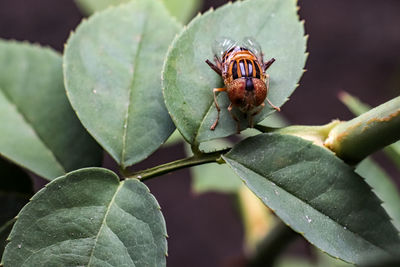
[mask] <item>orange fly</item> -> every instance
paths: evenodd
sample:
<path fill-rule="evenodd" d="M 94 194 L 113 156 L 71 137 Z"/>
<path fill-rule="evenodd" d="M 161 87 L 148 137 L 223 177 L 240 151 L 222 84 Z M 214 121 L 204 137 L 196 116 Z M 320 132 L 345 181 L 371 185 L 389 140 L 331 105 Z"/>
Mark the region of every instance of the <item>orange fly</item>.
<path fill-rule="evenodd" d="M 269 86 L 269 75 L 265 72 L 272 64 L 276 60 L 273 58 L 266 62 L 264 62 L 260 45 L 256 41 L 251 38 L 245 38 L 240 45 L 230 39 L 224 38 L 219 41 L 217 41 L 213 48 L 215 64 L 206 59 L 206 63 L 218 74 L 222 77 L 225 85 L 224 88 L 213 88 L 215 106 L 218 112 L 216 121 L 209 129 L 214 130 L 218 124 L 220 112 L 220 108 L 217 101 L 216 93 L 226 91 L 231 102 L 227 109 L 232 117 L 237 123 L 237 132 L 240 133 L 240 125 L 239 120 L 232 112 L 232 108 L 235 106 L 245 113 L 249 113 L 249 126 L 253 128 L 253 117 L 262 111 L 265 105 L 264 100 L 266 100 L 275 110 L 280 111 L 280 108 L 272 104 L 267 97 Z"/>

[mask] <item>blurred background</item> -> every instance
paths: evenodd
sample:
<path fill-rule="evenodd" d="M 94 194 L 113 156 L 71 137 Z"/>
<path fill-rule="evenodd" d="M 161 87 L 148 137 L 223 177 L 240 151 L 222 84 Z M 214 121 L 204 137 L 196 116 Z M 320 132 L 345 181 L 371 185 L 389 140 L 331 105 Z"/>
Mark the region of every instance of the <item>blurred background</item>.
<path fill-rule="evenodd" d="M 353 117 L 352 113 L 338 100 L 338 92 L 346 91 L 374 107 L 400 94 L 400 0 L 352 0 L 320 0 L 316 1 L 299 0 L 299 16 L 305 20 L 306 32 L 309 36 L 308 45 L 309 56 L 306 67 L 307 71 L 300 82 L 300 86 L 282 108 L 281 114 L 292 124 L 324 124 L 333 119 L 347 120 Z M 167 224 L 169 235 L 169 249 L 168 266 L 239 266 L 243 253 L 243 228 L 235 202 L 235 196 L 214 193 L 196 194 L 192 191 L 190 184 L 190 174 L 188 170 L 183 170 L 146 182 L 161 205 Z M 70 33 L 82 20 L 83 16 L 73 0 L 37 0 L 33 1 L 15 0 L 0 0 L 0 38 L 7 39 L 25 40 L 54 48 L 61 52 Z M 141 169 L 184 157 L 184 149 L 182 144 L 176 144 L 172 148 L 160 150 L 144 162 L 138 165 L 137 169 Z M 305 241 L 300 238 L 286 249 L 286 253 L 306 255 L 311 254 L 310 249 Z M 382 159 L 378 152 L 377 158 L 392 176 L 396 178 L 399 186 L 399 174 L 393 166 Z M 227 2 L 222 0 L 208 1 L 204 0 L 199 11 L 204 11 L 211 7 L 217 7 Z M 105 165 L 114 166 L 107 156 Z M 36 180 L 36 190 L 44 183 Z"/>

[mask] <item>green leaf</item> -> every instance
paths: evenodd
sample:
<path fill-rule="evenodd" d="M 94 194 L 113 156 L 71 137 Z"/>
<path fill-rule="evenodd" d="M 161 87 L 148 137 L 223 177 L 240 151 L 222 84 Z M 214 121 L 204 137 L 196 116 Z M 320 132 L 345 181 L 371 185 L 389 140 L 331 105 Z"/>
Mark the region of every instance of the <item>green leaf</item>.
<path fill-rule="evenodd" d="M 175 130 L 170 136 L 164 144 L 163 146 L 166 147 L 172 146 L 177 144 L 180 143 L 184 142 L 184 140 L 179 131 Z"/>
<path fill-rule="evenodd" d="M 84 13 L 87 15 L 90 15 L 97 11 L 100 11 L 105 9 L 111 6 L 114 6 L 119 5 L 123 3 L 129 2 L 131 0 L 74 0 L 77 5 L 82 11 Z"/>
<path fill-rule="evenodd" d="M 146 158 L 164 142 L 174 130 L 174 126 L 163 103 L 160 74 L 164 57 L 170 42 L 180 27 L 169 15 L 161 3 L 155 0 L 135 0 L 127 4 L 108 9 L 93 16 L 79 26 L 75 34 L 71 35 L 66 46 L 64 71 L 68 96 L 78 116 L 87 129 L 111 156 L 123 167 L 129 166 Z"/>
<path fill-rule="evenodd" d="M 61 57 L 51 49 L 19 42 L 0 40 L 0 120 L 3 124 L 0 128 L 0 154 L 12 161 L 47 179 L 52 179 L 65 173 L 83 167 L 100 165 L 102 154 L 98 146 L 87 133 L 80 123 L 73 111 L 66 97 L 63 82 Z"/>
<path fill-rule="evenodd" d="M 172 15 L 177 18 L 180 22 L 185 23 L 189 20 L 196 10 L 199 8 L 202 1 L 200 0 L 163 0 L 164 4 Z M 78 6 L 85 14 L 89 15 L 97 11 L 99 11 L 111 6 L 119 5 L 119 4 L 128 2 L 131 0 L 74 0 Z"/>
<path fill-rule="evenodd" d="M 267 59 L 273 57 L 277 59 L 268 71 L 271 77 L 268 98 L 276 105 L 281 106 L 295 89 L 302 74 L 306 58 L 306 41 L 303 24 L 298 20 L 296 1 L 292 0 L 285 1 L 275 0 L 251 0 L 247 1 L 238 1 L 233 4 L 229 3 L 215 11 L 211 10 L 203 15 L 195 18 L 188 26 L 174 41 L 167 57 L 163 72 L 163 91 L 166 105 L 177 128 L 188 142 L 197 144 L 209 140 L 231 135 L 236 132 L 236 124 L 226 109 L 229 103 L 226 93 L 219 93 L 218 102 L 222 109 L 220 121 L 215 131 L 211 131 L 210 127 L 216 119 L 217 113 L 213 99 L 213 88 L 222 86 L 222 79 L 205 63 L 206 59 L 213 59 L 212 47 L 216 39 L 226 37 L 239 41 L 247 36 L 255 38 L 261 45 Z M 273 112 L 271 107 L 266 102 L 266 107 L 256 118 L 255 122 L 259 122 Z M 247 125 L 247 120 L 242 113 L 240 117 L 244 129 Z"/>
<path fill-rule="evenodd" d="M 400 141 L 397 141 L 397 142 L 390 145 L 385 148 L 384 149 L 385 154 L 390 158 L 397 167 L 399 170 L 400 168 Z"/>
<path fill-rule="evenodd" d="M 24 207 L 20 213 L 10 235 L 10 242 L 7 246 L 2 259 L 4 266 L 132 266 L 165 266 L 165 256 L 167 248 L 165 223 L 158 204 L 145 185 L 136 179 L 132 179 L 119 182 L 118 177 L 111 171 L 99 168 L 88 168 L 72 172 L 53 181 L 35 195 L 29 204 Z"/>
<path fill-rule="evenodd" d="M 263 134 L 246 139 L 236 146 L 223 158 L 244 181 L 251 190 L 287 224 L 296 231 L 303 234 L 306 239 L 322 250 L 345 261 L 358 264 L 381 255 L 397 254 L 400 250 L 400 238 L 389 217 L 381 206 L 381 202 L 373 193 L 367 183 L 347 165 L 327 149 L 314 145 L 310 142 L 295 136 L 275 134 Z"/>
<path fill-rule="evenodd" d="M 311 259 L 303 258 L 298 257 L 288 256 L 278 259 L 277 263 L 273 266 L 280 267 L 347 267 L 354 266 L 353 264 L 349 264 L 338 259 L 336 259 L 324 253 L 319 250 L 312 251 L 313 256 L 315 256 Z"/>
<path fill-rule="evenodd" d="M 200 7 L 203 1 L 201 0 L 163 0 L 167 8 L 173 16 L 177 18 L 180 22 L 185 23 L 189 21 L 194 14 Z"/>
<path fill-rule="evenodd" d="M 393 220 L 393 224 L 395 225 L 398 230 L 400 230 L 400 195 L 396 185 L 392 181 L 383 169 L 376 163 L 371 159 L 368 158 L 364 160 L 357 166 L 356 171 L 359 175 L 363 177 L 367 183 L 371 186 L 378 197 L 383 201 L 382 205 Z"/>
<path fill-rule="evenodd" d="M 29 201 L 29 199 L 33 194 L 32 182 L 29 176 L 20 168 L 0 158 L 0 258 L 6 244 L 6 240 L 13 224 L 14 218 L 25 204 Z"/>
<path fill-rule="evenodd" d="M 339 93 L 339 98 L 341 101 L 353 114 L 358 116 L 366 112 L 372 108 L 368 105 L 360 101 L 361 100 L 357 98 L 344 91 L 343 91 Z"/>
<path fill-rule="evenodd" d="M 279 267 L 349 267 L 354 265 L 345 262 L 334 258 L 324 253 L 317 249 L 312 252 L 313 258 L 311 259 L 304 258 L 304 254 L 301 258 L 299 257 L 287 256 L 280 258 L 274 266 Z"/>
<path fill-rule="evenodd" d="M 194 192 L 199 194 L 208 192 L 229 193 L 236 193 L 244 185 L 229 166 L 214 163 L 197 166 L 190 168 L 192 180 L 192 188 Z M 233 143 L 224 139 L 215 139 L 215 140 L 204 142 L 200 144 L 199 149 L 204 152 L 212 152 L 216 150 L 221 150 L 233 146 Z M 284 127 L 287 123 L 282 116 L 274 112 L 273 114 L 258 124 L 267 125 L 270 127 Z M 249 128 L 241 134 L 241 138 L 249 137 L 260 133 L 257 129 Z M 185 149 L 187 156 L 192 156 L 190 146 L 186 145 Z"/>

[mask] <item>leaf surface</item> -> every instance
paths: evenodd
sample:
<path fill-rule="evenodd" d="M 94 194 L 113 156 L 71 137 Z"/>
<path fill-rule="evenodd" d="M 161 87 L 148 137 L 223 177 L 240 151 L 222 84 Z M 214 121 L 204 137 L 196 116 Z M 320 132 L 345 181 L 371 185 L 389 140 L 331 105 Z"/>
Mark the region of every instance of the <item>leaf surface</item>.
<path fill-rule="evenodd" d="M 237 193 L 243 186 L 242 182 L 235 174 L 229 166 L 215 163 L 211 163 L 192 167 L 190 169 L 192 180 L 192 188 L 194 192 L 199 193 L 211 192 L 228 193 Z M 233 146 L 233 143 L 225 139 L 217 139 L 209 141 L 200 144 L 199 149 L 203 152 L 211 152 L 228 148 Z M 270 127 L 283 127 L 288 124 L 281 115 L 274 113 L 258 124 L 261 124 Z M 250 128 L 240 134 L 240 138 L 244 138 L 255 135 L 260 133 L 257 129 Z M 186 156 L 193 156 L 189 146 L 185 145 Z"/>
<path fill-rule="evenodd" d="M 211 132 L 210 127 L 216 119 L 217 113 L 214 105 L 212 89 L 223 86 L 221 78 L 205 63 L 206 59 L 213 59 L 212 47 L 217 39 L 224 37 L 239 41 L 246 37 L 254 37 L 260 44 L 264 52 L 266 61 L 273 57 L 277 59 L 268 71 L 270 78 L 270 89 L 268 97 L 275 105 L 281 106 L 295 89 L 302 74 L 306 58 L 306 42 L 303 25 L 299 20 L 295 0 L 284 1 L 278 0 L 249 0 L 230 3 L 214 11 L 212 10 L 192 20 L 187 27 L 174 41 L 167 57 L 163 72 L 163 91 L 166 105 L 177 128 L 189 143 L 199 143 L 210 140 L 231 135 L 236 132 L 236 124 L 226 109 L 229 103 L 226 93 L 219 93 L 218 102 L 222 110 L 219 124 L 215 130 Z M 273 112 L 266 102 L 266 107 L 256 118 L 255 122 L 260 121 Z M 247 121 L 239 111 L 238 115 L 242 123 L 242 128 L 247 128 Z"/>
<path fill-rule="evenodd" d="M 173 16 L 177 18 L 180 22 L 185 23 L 187 23 L 193 15 L 194 15 L 195 11 L 199 9 L 203 1 L 201 0 L 163 0 L 167 8 Z"/>
<path fill-rule="evenodd" d="M 115 174 L 109 170 L 97 168 L 88 168 L 72 172 L 53 181 L 35 195 L 30 202 L 21 211 L 10 235 L 10 241 L 5 250 L 2 261 L 5 267 L 12 266 L 160 266 L 165 266 L 165 256 L 167 248 L 165 223 L 158 204 L 145 185 L 137 180 L 127 180 L 120 182 Z"/>
<path fill-rule="evenodd" d="M 383 201 L 382 205 L 393 220 L 393 224 L 395 225 L 398 230 L 400 230 L 400 194 L 395 184 L 388 175 L 376 162 L 369 158 L 364 160 L 357 166 L 356 171 L 359 175 L 363 177 L 367 183 L 371 186 L 378 197 Z"/>
<path fill-rule="evenodd" d="M 194 13 L 199 7 L 202 1 L 200 0 L 163 0 L 165 5 L 171 14 L 183 23 L 186 23 Z M 110 6 L 113 6 L 130 1 L 131 0 L 75 0 L 78 6 L 84 13 L 89 15 L 97 11 L 100 11 Z"/>
<path fill-rule="evenodd" d="M 170 118 L 163 102 L 160 76 L 163 60 L 170 42 L 180 27 L 170 16 L 161 3 L 155 0 L 136 0 L 123 5 L 105 10 L 91 17 L 79 26 L 75 34 L 71 35 L 66 46 L 64 71 L 68 96 L 78 116 L 87 129 L 103 147 L 121 166 L 126 167 L 146 158 L 160 146 L 174 130 L 174 126 Z"/>
<path fill-rule="evenodd" d="M 358 264 L 378 256 L 397 254 L 400 250 L 400 238 L 388 215 L 382 207 L 379 199 L 375 196 L 366 182 L 347 165 L 328 150 L 314 145 L 310 142 L 295 136 L 275 134 L 263 134 L 248 138 L 237 145 L 223 158 L 243 180 L 251 190 L 287 224 L 296 231 L 303 234 L 306 239 L 322 250 L 345 261 Z"/>
<path fill-rule="evenodd" d="M 62 72 L 62 57 L 50 49 L 24 43 L 0 40 L 0 120 L 3 124 L 0 128 L 0 154 L 10 160 L 24 167 L 45 178 L 50 180 L 65 173 L 82 167 L 97 166 L 101 163 L 102 155 L 100 148 L 88 134 L 77 118 L 71 107 L 65 94 Z"/>

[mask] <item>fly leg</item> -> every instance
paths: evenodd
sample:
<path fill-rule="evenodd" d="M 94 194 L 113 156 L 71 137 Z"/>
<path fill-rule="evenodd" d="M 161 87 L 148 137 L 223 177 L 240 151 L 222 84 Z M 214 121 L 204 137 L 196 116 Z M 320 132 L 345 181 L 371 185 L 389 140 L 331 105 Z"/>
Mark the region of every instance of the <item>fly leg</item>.
<path fill-rule="evenodd" d="M 268 62 L 264 62 L 263 64 L 263 68 L 264 72 L 272 65 L 273 62 L 274 64 L 275 60 L 273 57 L 272 60 L 271 58 Z"/>
<path fill-rule="evenodd" d="M 214 60 L 218 69 L 222 70 L 222 63 L 218 57 L 216 56 L 215 55 Z"/>
<path fill-rule="evenodd" d="M 226 88 L 214 88 L 213 91 L 215 107 L 216 107 L 218 113 L 217 114 L 217 118 L 213 125 L 210 128 L 210 130 L 214 130 L 216 127 L 218 123 L 219 119 L 220 112 L 220 108 L 218 104 L 217 99 L 216 93 L 219 92 L 227 91 L 226 90 Z"/>
<path fill-rule="evenodd" d="M 275 110 L 280 111 L 280 108 L 271 103 L 269 99 L 268 98 L 267 96 L 266 98 L 267 102 L 271 105 L 271 108 L 272 106 Z M 269 76 L 268 74 L 264 74 L 266 75 L 266 81 L 267 93 L 269 89 Z"/>
<path fill-rule="evenodd" d="M 205 62 L 209 65 L 211 69 L 212 69 L 218 74 L 221 76 L 222 76 L 222 73 L 221 68 L 215 65 L 210 61 L 207 59 Z M 220 65 L 219 63 L 218 65 Z"/>
<path fill-rule="evenodd" d="M 260 106 L 260 108 L 249 116 L 249 121 L 248 121 L 250 128 L 253 128 L 254 126 L 253 121 L 253 117 L 257 115 L 262 111 L 265 106 L 265 105 L 264 101 Z"/>
<path fill-rule="evenodd" d="M 233 119 L 236 121 L 237 125 L 237 134 L 240 134 L 240 123 L 239 119 L 235 116 L 236 115 L 232 113 L 233 104 L 232 103 L 228 106 L 228 110 Z"/>

